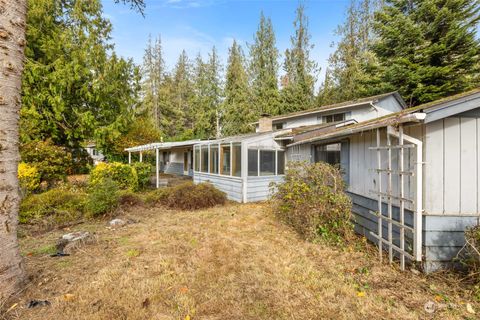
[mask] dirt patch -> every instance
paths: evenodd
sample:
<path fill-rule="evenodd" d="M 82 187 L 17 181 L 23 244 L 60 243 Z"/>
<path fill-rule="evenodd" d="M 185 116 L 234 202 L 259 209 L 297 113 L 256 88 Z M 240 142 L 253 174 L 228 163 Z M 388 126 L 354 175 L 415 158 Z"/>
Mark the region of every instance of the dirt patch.
<path fill-rule="evenodd" d="M 85 230 L 96 233 L 98 241 L 82 248 L 69 257 L 49 258 L 46 248 L 64 231 L 56 231 L 37 238 L 24 237 L 21 244 L 31 281 L 22 296 L 9 303 L 6 308 L 19 303 L 2 318 L 9 319 L 252 319 L 450 319 L 476 317 L 466 311 L 466 304 L 471 302 L 473 309 L 480 311 L 480 306 L 470 301 L 469 293 L 457 285 L 456 278 L 444 275 L 426 276 L 405 272 L 378 262 L 375 256 L 347 248 L 341 249 L 305 242 L 288 228 L 278 222 L 264 205 L 258 204 L 230 205 L 192 212 L 158 209 L 132 208 L 127 214 L 139 222 L 112 231 L 105 223 L 76 225 L 71 231 Z M 50 306 L 27 309 L 26 304 L 33 299 L 49 300 Z M 431 314 L 425 312 L 424 307 L 429 300 L 442 307 Z"/>

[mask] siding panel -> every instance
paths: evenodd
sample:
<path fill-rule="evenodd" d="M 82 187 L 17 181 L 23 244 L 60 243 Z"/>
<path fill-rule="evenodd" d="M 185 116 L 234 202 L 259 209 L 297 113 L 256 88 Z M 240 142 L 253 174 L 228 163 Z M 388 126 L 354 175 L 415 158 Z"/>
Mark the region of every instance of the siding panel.
<path fill-rule="evenodd" d="M 449 168 L 445 172 L 445 186 L 448 186 L 447 191 L 445 194 L 445 212 L 460 213 L 460 118 L 446 118 L 444 122 L 445 138 L 444 136 L 445 146 L 444 156 L 445 158 L 445 168 Z"/>
<path fill-rule="evenodd" d="M 424 168 L 425 176 L 425 185 L 429 187 L 425 189 L 425 212 L 431 214 L 439 214 L 444 213 L 444 164 L 443 160 L 444 150 L 444 138 L 443 121 L 436 121 L 426 125 L 425 142 L 425 149 L 426 156 Z"/>
<path fill-rule="evenodd" d="M 460 118 L 461 124 L 461 178 L 460 198 L 461 208 L 461 213 L 468 214 L 472 214 L 477 212 L 477 199 L 473 196 L 477 194 L 477 178 L 476 165 L 477 161 L 476 156 L 476 149 L 477 145 L 476 136 L 476 119 L 470 118 Z M 452 188 L 449 185 L 448 193 L 449 195 Z M 446 171 L 450 170 L 450 168 L 446 166 Z"/>

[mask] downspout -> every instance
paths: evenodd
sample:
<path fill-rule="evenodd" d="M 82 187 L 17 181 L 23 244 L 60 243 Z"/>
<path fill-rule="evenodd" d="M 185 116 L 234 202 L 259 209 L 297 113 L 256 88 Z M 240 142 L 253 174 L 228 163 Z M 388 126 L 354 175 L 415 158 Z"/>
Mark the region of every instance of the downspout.
<path fill-rule="evenodd" d="M 423 234 L 422 226 L 423 204 L 423 142 L 420 140 L 403 133 L 403 139 L 408 142 L 416 146 L 416 161 L 415 165 L 416 185 L 415 205 L 414 220 L 414 228 L 416 231 L 414 235 L 415 261 L 422 261 L 422 232 Z M 399 133 L 391 126 L 387 126 L 387 134 L 391 135 L 399 139 Z M 424 120 L 426 115 L 423 113 L 414 113 L 415 117 L 419 120 Z"/>

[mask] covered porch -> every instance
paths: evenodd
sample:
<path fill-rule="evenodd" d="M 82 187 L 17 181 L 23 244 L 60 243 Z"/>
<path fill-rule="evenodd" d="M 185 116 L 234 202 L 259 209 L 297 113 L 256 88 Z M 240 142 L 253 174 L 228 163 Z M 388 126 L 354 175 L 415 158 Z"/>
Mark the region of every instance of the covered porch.
<path fill-rule="evenodd" d="M 194 145 L 194 154 L 193 177 L 195 183 L 208 182 L 227 194 L 229 199 L 239 202 L 249 202 L 265 200 L 271 195 L 271 182 L 279 182 L 283 180 L 285 168 L 285 150 L 282 143 L 274 140 L 275 136 L 281 134 L 282 130 L 276 132 L 258 133 L 248 134 L 201 142 Z"/>
<path fill-rule="evenodd" d="M 201 140 L 192 140 L 177 142 L 164 142 L 152 143 L 124 149 L 128 154 L 128 161 L 130 165 L 133 161 L 132 154 L 138 153 L 138 161 L 143 162 L 144 160 L 144 156 L 148 153 L 153 153 L 155 158 L 155 182 L 157 189 L 161 184 L 161 180 L 160 173 L 172 174 L 179 176 L 193 176 L 193 145 Z"/>

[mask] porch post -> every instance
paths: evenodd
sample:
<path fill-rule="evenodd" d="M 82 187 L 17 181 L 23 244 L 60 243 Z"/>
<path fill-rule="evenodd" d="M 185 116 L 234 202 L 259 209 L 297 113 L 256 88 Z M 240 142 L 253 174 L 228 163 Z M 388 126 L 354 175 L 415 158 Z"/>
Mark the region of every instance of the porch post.
<path fill-rule="evenodd" d="M 139 158 L 139 162 L 143 162 L 143 155 L 142 151 L 140 151 Z"/>
<path fill-rule="evenodd" d="M 156 153 L 156 188 L 159 188 L 159 149 L 157 148 L 155 149 Z"/>
<path fill-rule="evenodd" d="M 129 150 L 128 155 L 128 163 L 131 164 L 131 153 Z"/>

